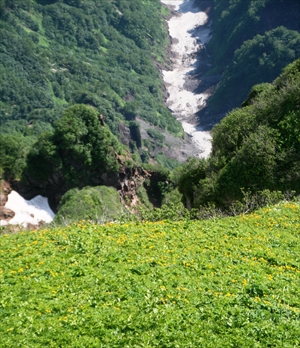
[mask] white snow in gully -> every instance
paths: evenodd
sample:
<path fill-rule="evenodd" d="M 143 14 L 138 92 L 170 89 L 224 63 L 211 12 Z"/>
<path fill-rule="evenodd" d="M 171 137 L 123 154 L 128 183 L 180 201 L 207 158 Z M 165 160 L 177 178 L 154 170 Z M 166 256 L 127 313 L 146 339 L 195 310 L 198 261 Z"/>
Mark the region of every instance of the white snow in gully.
<path fill-rule="evenodd" d="M 202 129 L 197 125 L 196 114 L 205 104 L 209 95 L 203 93 L 199 95 L 187 90 L 183 87 L 189 74 L 192 74 L 197 64 L 197 52 L 210 40 L 210 29 L 206 26 L 208 19 L 207 14 L 196 7 L 193 0 L 175 0 L 171 1 L 165 0 L 160 0 L 164 4 L 173 7 L 178 14 L 172 17 L 168 20 L 169 34 L 172 39 L 172 45 L 171 49 L 175 57 L 172 61 L 172 71 L 162 71 L 164 80 L 169 96 L 167 100 L 167 105 L 174 115 L 182 124 L 184 131 L 191 136 L 199 151 L 196 155 L 199 157 L 208 157 L 211 150 L 211 136 L 209 132 Z"/>
<path fill-rule="evenodd" d="M 173 66 L 171 71 L 163 71 L 163 76 L 169 95 L 167 105 L 177 119 L 181 122 L 185 132 L 191 136 L 196 145 L 199 150 L 198 157 L 208 157 L 211 149 L 211 137 L 209 132 L 201 130 L 201 127 L 197 126 L 195 113 L 205 104 L 208 95 L 204 94 L 196 94 L 185 89 L 184 86 L 187 76 L 193 72 L 197 63 L 196 54 L 201 48 L 205 44 L 209 41 L 210 31 L 206 24 L 208 20 L 206 13 L 202 12 L 195 5 L 193 0 L 160 0 L 163 4 L 171 6 L 178 12 L 178 15 L 172 16 L 168 22 L 169 29 L 169 33 L 173 40 L 172 49 L 175 58 L 172 60 Z M 29 224 L 36 225 L 43 221 L 47 223 L 51 222 L 55 215 L 49 206 L 47 197 L 37 196 L 31 200 L 26 200 L 13 190 L 9 195 L 5 207 L 15 212 L 15 216 L 7 223 L 12 224 L 19 224 L 25 227 Z M 1 220 L 0 226 L 6 225 L 7 221 Z"/>

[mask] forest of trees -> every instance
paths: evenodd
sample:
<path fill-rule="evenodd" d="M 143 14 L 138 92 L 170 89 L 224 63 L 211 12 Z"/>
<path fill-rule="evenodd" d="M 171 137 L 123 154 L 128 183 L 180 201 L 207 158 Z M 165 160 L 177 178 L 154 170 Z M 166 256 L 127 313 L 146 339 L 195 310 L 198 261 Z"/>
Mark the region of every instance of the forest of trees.
<path fill-rule="evenodd" d="M 147 162 L 152 162 L 149 149 L 164 146 L 166 138 L 159 129 L 178 136 L 183 134 L 181 126 L 164 104 L 164 89 L 158 67 L 166 62 L 166 48 L 169 42 L 164 19 L 169 13 L 159 0 L 114 1 L 50 0 L 23 1 L 0 0 L 0 69 L 1 73 L 0 96 L 0 176 L 12 182 L 16 179 L 37 188 L 56 187 L 61 195 L 71 189 L 73 202 L 77 200 L 78 188 L 108 184 L 115 185 L 121 164 L 130 168 L 137 166 L 147 167 Z M 265 190 L 300 193 L 300 122 L 300 59 L 300 5 L 298 1 L 231 1 L 213 0 L 212 38 L 207 47 L 212 64 L 207 74 L 219 74 L 221 78 L 218 87 L 208 103 L 211 112 L 219 113 L 231 110 L 223 120 L 212 129 L 212 153 L 209 159 L 191 159 L 171 172 L 165 168 L 151 167 L 152 177 L 147 179 L 141 190 L 141 201 L 149 203 L 145 190 L 156 204 L 182 200 L 186 207 L 199 209 L 204 206 L 214 206 L 225 209 L 248 193 L 254 194 Z M 138 117 L 156 127 L 146 129 L 147 139 L 142 139 Z M 121 144 L 120 125 L 127 128 L 129 147 Z M 169 162 L 160 152 L 161 163 Z M 94 197 L 96 190 L 86 190 Z"/>
<path fill-rule="evenodd" d="M 163 84 L 156 65 L 165 63 L 165 49 L 168 43 L 167 30 L 164 19 L 168 12 L 161 4 L 159 0 L 133 1 L 120 0 L 112 2 L 108 0 L 99 1 L 89 0 L 42 1 L 0 0 L 0 70 L 1 76 L 0 99 L 0 134 L 37 137 L 44 132 L 52 132 L 55 123 L 63 114 L 65 109 L 74 104 L 84 104 L 94 106 L 105 118 L 105 122 L 116 136 L 120 137 L 120 123 L 129 127 L 129 122 L 139 117 L 175 135 L 183 136 L 182 127 L 163 103 Z M 139 151 L 133 146 L 134 151 Z"/>

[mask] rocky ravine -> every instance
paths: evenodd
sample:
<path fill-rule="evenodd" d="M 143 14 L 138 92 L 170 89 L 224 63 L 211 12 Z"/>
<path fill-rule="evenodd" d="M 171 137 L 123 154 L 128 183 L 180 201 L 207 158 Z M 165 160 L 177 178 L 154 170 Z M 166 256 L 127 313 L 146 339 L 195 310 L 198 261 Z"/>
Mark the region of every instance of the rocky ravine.
<path fill-rule="evenodd" d="M 210 38 L 210 31 L 209 18 L 206 12 L 202 11 L 195 4 L 195 0 L 161 0 L 161 2 L 169 7 L 173 10 L 173 15 L 168 21 L 169 32 L 172 42 L 171 50 L 173 55 L 172 62 L 172 70 L 168 71 L 162 71 L 164 80 L 169 96 L 167 100 L 167 105 L 175 116 L 181 123 L 186 133 L 190 135 L 197 148 L 196 156 L 201 157 L 208 157 L 211 149 L 211 137 L 209 131 L 205 130 L 203 126 L 199 124 L 197 114 L 206 104 L 206 100 L 213 93 L 211 89 L 204 90 L 200 93 L 196 91 L 200 81 L 196 77 L 198 68 L 201 63 L 201 56 L 205 50 L 205 46 Z"/>
<path fill-rule="evenodd" d="M 21 228 L 31 229 L 35 229 L 41 226 L 45 223 L 50 223 L 54 218 L 56 214 L 52 210 L 57 211 L 58 205 L 62 196 L 66 191 L 60 190 L 52 184 L 47 184 L 43 187 L 14 183 L 13 187 L 6 181 L 0 179 L 0 227 L 14 225 L 17 227 L 9 227 L 8 231 L 17 231 Z M 118 156 L 117 159 L 120 165 L 120 170 L 116 175 L 108 177 L 106 174 L 99 178 L 99 185 L 104 185 L 113 187 L 117 190 L 124 205 L 131 212 L 135 212 L 140 205 L 140 201 L 138 193 L 139 189 L 144 186 L 145 181 L 153 184 L 154 180 L 161 181 L 163 180 L 159 173 L 154 173 L 150 170 L 146 170 L 139 166 L 129 167 L 125 164 L 126 160 L 126 156 Z M 156 197 L 150 191 L 149 199 L 154 205 L 158 204 Z M 51 207 L 49 205 L 48 198 L 38 195 L 34 195 L 33 192 L 42 192 L 45 196 L 50 197 Z M 23 195 L 18 194 L 13 188 L 14 188 Z"/>
<path fill-rule="evenodd" d="M 169 32 L 172 42 L 172 70 L 162 72 L 168 94 L 167 104 L 175 116 L 182 124 L 185 132 L 190 136 L 183 140 L 174 139 L 165 133 L 167 143 L 171 144 L 170 148 L 173 155 L 171 158 L 183 161 L 189 156 L 208 157 L 211 147 L 211 138 L 209 132 L 200 125 L 196 113 L 205 106 L 206 100 L 212 92 L 210 86 L 203 88 L 199 92 L 199 67 L 206 64 L 205 44 L 209 41 L 210 30 L 208 14 L 195 5 L 194 0 L 160 0 L 172 9 L 173 16 L 168 20 Z M 10 188 L 9 183 L 1 185 L 0 206 L 0 225 L 17 224 L 36 227 L 42 222 L 50 222 L 55 215 L 48 204 L 48 199 L 41 196 L 37 196 L 30 200 L 26 200 Z M 110 186 L 115 186 L 119 191 L 122 200 L 127 197 L 134 207 L 138 202 L 136 191 L 146 177 L 149 177 L 150 173 L 139 172 L 129 173 L 119 173 L 119 178 Z M 49 201 L 57 201 L 57 195 L 53 198 Z M 144 129 L 152 127 L 145 124 Z M 27 195 L 32 196 L 27 190 Z"/>

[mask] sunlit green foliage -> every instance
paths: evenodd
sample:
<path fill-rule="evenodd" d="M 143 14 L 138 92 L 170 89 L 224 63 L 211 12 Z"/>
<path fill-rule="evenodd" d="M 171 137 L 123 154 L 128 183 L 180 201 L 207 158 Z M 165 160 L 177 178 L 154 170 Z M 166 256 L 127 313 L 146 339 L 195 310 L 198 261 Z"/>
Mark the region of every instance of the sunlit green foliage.
<path fill-rule="evenodd" d="M 254 86 L 242 107 L 232 111 L 218 124 L 212 130 L 212 154 L 208 160 L 198 160 L 194 159 L 188 162 L 174 173 L 174 178 L 180 191 L 184 196 L 188 203 L 195 207 L 200 205 L 212 203 L 224 208 L 243 196 L 243 189 L 249 190 L 253 193 L 263 190 L 280 191 L 284 192 L 294 190 L 299 194 L 300 152 L 300 108 L 300 58 L 284 69 L 283 73 L 271 84 L 263 84 Z"/>
<path fill-rule="evenodd" d="M 173 133 L 181 133 L 181 126 L 162 103 L 162 83 L 158 70 L 154 65 L 154 57 L 162 62 L 165 56 L 164 49 L 167 43 L 167 32 L 162 16 L 163 12 L 160 0 L 137 0 L 131 3 L 125 0 L 111 1 L 107 0 L 97 1 L 92 0 L 82 1 L 14 1 L 6 0 L 1 2 L 0 66 L 1 79 L 0 98 L 0 123 L 2 128 L 10 121 L 8 129 L 21 119 L 31 124 L 41 121 L 52 124 L 62 115 L 63 109 L 75 103 L 84 103 L 96 107 L 105 117 L 106 122 L 114 133 L 118 134 L 118 122 L 126 117 L 126 101 L 130 100 L 138 106 L 138 116 Z"/>
<path fill-rule="evenodd" d="M 299 322 L 300 316 L 299 291 L 300 210 L 299 203 L 282 203 L 251 214 L 232 218 L 198 222 L 187 221 L 172 222 L 94 225 L 81 221 L 68 227 L 22 233 L 0 237 L 0 315 L 1 345 L 5 347 L 25 346 L 36 347 L 44 346 L 53 347 L 184 347 L 298 347 L 300 333 Z"/>
<path fill-rule="evenodd" d="M 29 154 L 25 171 L 31 178 L 39 183 L 49 183 L 54 180 L 66 185 L 66 188 L 76 187 L 82 187 L 92 184 L 99 184 L 102 182 L 101 175 L 106 174 L 111 176 L 115 175 L 119 167 L 117 160 L 117 155 L 122 152 L 122 146 L 111 132 L 107 126 L 102 124 L 96 109 L 81 103 L 80 105 L 75 105 L 67 109 L 62 117 L 55 123 L 54 133 L 46 133 L 41 135 Z"/>
<path fill-rule="evenodd" d="M 68 223 L 85 219 L 94 221 L 95 222 L 103 222 L 110 221 L 119 217 L 122 212 L 123 207 L 120 200 L 120 196 L 115 188 L 103 186 L 98 186 L 94 187 L 86 187 L 81 190 L 74 188 L 65 193 L 60 202 L 58 209 L 58 214 L 55 216 L 54 223 L 65 225 Z"/>
<path fill-rule="evenodd" d="M 285 190 L 294 189 L 299 192 L 299 155 L 300 144 L 299 121 L 300 69 L 300 58 L 284 70 L 283 74 L 270 85 L 265 84 L 254 88 L 249 97 L 245 102 L 243 108 L 234 110 L 223 119 L 213 130 L 213 154 L 217 157 L 224 157 L 226 163 L 224 167 L 219 173 L 218 181 L 221 192 L 230 192 L 234 197 L 241 186 L 255 190 L 267 188 Z"/>

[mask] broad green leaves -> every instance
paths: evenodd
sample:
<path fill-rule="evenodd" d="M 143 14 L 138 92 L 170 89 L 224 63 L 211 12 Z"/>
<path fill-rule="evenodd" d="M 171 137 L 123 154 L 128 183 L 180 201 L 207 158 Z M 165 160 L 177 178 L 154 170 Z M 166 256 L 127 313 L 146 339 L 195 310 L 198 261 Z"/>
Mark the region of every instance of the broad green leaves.
<path fill-rule="evenodd" d="M 300 226 L 298 203 L 283 203 L 247 215 L 231 218 L 197 222 L 192 221 L 95 225 L 82 221 L 65 228 L 27 232 L 6 236 L 0 236 L 0 316 L 1 344 L 5 347 L 23 346 L 38 347 L 42 346 L 95 347 L 231 347 L 279 346 L 292 347 L 298 346 L 300 310 L 299 274 L 300 270 L 299 256 L 300 240 L 298 231 Z"/>

